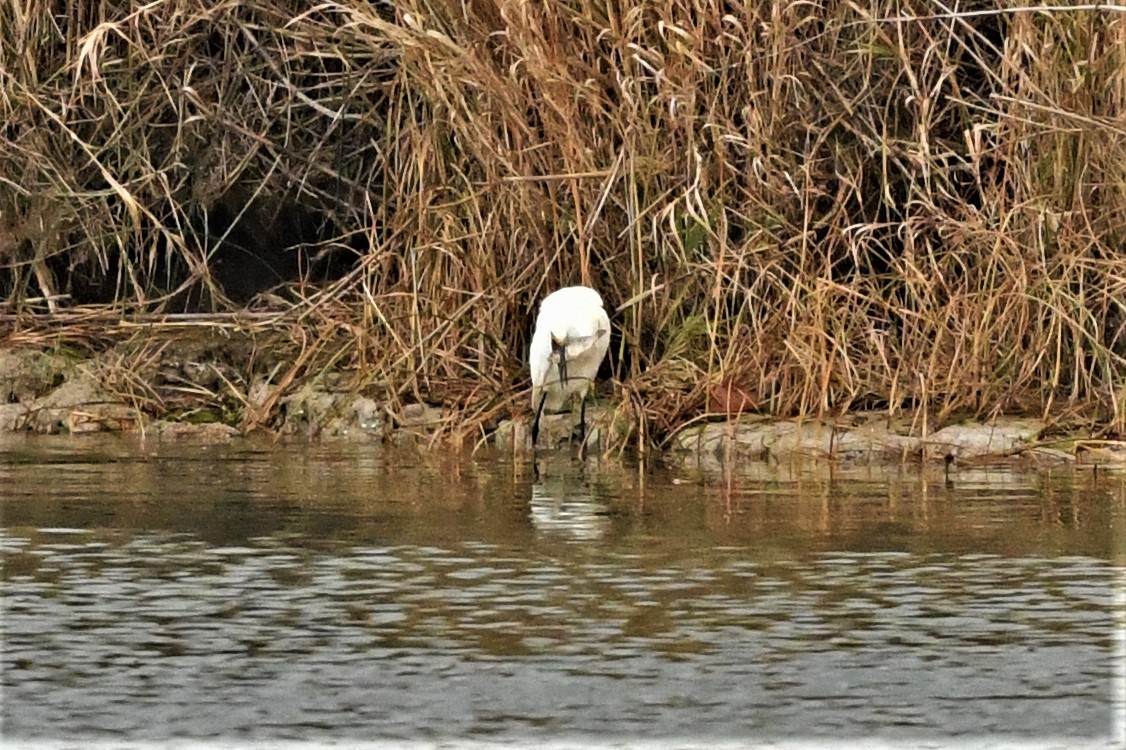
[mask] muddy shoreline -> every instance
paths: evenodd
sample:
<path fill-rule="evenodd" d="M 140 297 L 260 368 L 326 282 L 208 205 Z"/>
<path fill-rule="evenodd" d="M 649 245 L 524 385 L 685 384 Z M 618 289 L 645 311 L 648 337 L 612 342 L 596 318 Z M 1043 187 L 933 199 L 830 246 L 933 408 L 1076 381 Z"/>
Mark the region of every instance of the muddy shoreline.
<path fill-rule="evenodd" d="M 447 437 L 451 414 L 440 406 L 417 403 L 396 406 L 357 389 L 344 372 L 302 381 L 289 388 L 272 387 L 266 378 L 246 386 L 244 395 L 227 408 L 191 406 L 154 415 L 142 401 L 120 392 L 121 354 L 113 349 L 91 354 L 10 347 L 0 353 L 0 433 L 81 434 L 104 432 L 135 432 L 160 439 L 231 440 L 252 432 L 269 432 L 279 436 L 429 446 Z M 733 461 L 770 463 L 804 458 L 851 464 L 945 463 L 950 464 L 1014 463 L 1029 467 L 1086 464 L 1126 467 L 1126 442 L 1099 438 L 1090 431 L 1051 429 L 1041 419 L 1010 415 L 990 421 L 928 426 L 906 415 L 891 419 L 885 412 L 860 412 L 829 421 L 810 419 L 782 419 L 753 414 L 687 425 L 662 445 L 662 455 L 676 461 L 720 465 Z M 128 369 L 144 388 L 188 394 L 212 394 L 239 379 L 229 361 L 233 351 L 199 340 L 194 346 L 166 347 L 148 372 Z M 588 449 L 617 453 L 630 428 L 606 402 L 588 409 Z M 515 453 L 530 453 L 528 415 L 515 414 L 472 440 L 470 447 L 491 446 Z M 573 445 L 574 415 L 546 415 L 541 431 L 541 448 Z"/>

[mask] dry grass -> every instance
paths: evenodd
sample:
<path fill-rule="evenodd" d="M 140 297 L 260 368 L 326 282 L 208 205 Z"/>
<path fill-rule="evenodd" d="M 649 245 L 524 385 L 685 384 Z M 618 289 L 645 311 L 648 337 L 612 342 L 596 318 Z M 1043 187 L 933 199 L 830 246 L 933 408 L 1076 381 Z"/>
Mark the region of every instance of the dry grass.
<path fill-rule="evenodd" d="M 499 0 L 306 3 L 175 0 L 70 4 L 16 0 L 0 6 L 0 282 L 12 315 L 66 307 L 74 287 L 97 288 L 120 315 L 171 309 L 185 299 L 223 301 L 209 263 L 217 240 L 200 229 L 200 216 L 234 189 L 252 201 L 292 201 L 330 222 L 336 236 L 311 251 L 339 248 L 359 254 L 350 272 L 325 289 L 295 284 L 288 312 L 301 365 L 276 377 L 279 391 L 327 367 L 348 367 L 358 387 L 377 388 L 390 400 L 440 402 L 458 408 L 457 432 L 473 432 L 525 404 L 523 364 L 534 304 L 548 289 L 569 283 L 592 283 L 615 308 L 614 373 L 639 440 L 651 441 L 710 410 L 745 409 L 823 417 L 865 407 L 925 415 L 932 427 L 960 414 L 1028 413 L 1086 421 L 1126 434 L 1126 7 L 1079 6 L 1031 12 L 998 1 L 948 7 L 920 0 L 807 3 L 670 0 L 608 4 L 577 0 L 518 3 Z"/>

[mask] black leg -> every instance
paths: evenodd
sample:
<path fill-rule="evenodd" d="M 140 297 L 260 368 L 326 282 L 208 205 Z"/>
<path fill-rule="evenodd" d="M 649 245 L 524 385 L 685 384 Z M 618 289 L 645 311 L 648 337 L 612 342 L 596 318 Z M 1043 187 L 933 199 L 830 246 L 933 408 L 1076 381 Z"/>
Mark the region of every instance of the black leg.
<path fill-rule="evenodd" d="M 536 409 L 533 422 L 531 434 L 533 451 L 534 452 L 536 447 L 539 431 L 540 420 L 546 397 L 546 389 L 542 394 Z"/>
<path fill-rule="evenodd" d="M 585 414 L 586 395 L 584 391 L 580 401 L 580 446 L 585 442 L 586 433 Z"/>

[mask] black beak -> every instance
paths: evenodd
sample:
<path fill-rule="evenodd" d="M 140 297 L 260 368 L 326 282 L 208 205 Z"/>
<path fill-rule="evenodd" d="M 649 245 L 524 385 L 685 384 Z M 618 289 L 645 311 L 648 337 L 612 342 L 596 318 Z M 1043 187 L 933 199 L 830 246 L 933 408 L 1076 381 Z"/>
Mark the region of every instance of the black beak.
<path fill-rule="evenodd" d="M 554 351 L 558 354 L 558 367 L 560 378 L 560 383 L 564 384 L 568 381 L 566 354 L 566 345 L 557 343 L 553 340 Z"/>

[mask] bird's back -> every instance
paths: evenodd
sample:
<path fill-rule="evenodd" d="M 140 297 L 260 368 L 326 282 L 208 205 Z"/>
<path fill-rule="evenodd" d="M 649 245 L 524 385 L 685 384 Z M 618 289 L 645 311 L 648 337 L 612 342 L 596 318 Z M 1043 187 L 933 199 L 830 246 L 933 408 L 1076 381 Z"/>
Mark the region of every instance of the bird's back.
<path fill-rule="evenodd" d="M 584 391 L 594 378 L 609 346 L 609 320 L 600 296 L 595 290 L 580 285 L 561 289 L 547 296 L 541 303 L 530 349 L 530 360 L 533 388 L 533 404 L 538 401 L 540 388 L 546 388 L 548 399 L 547 408 L 553 411 L 560 409 L 571 394 Z M 565 346 L 568 369 L 568 382 L 560 385 L 557 358 L 553 357 L 553 338 Z"/>

